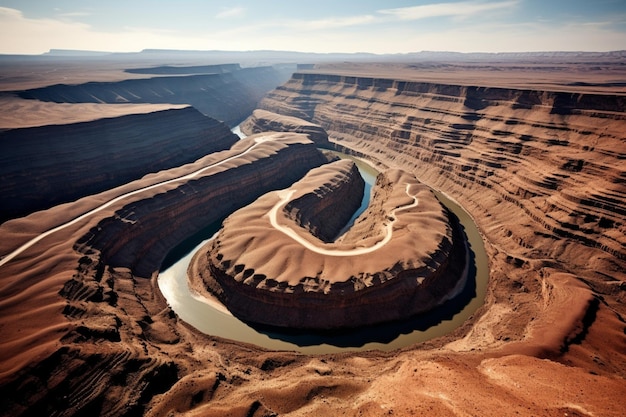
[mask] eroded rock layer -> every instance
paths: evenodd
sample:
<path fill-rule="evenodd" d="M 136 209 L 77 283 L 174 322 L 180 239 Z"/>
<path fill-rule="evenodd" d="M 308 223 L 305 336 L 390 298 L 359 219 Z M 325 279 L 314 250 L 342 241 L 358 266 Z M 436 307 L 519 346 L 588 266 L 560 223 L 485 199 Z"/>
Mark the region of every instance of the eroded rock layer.
<path fill-rule="evenodd" d="M 379 176 L 370 209 L 357 220 L 354 232 L 335 242 L 326 243 L 315 237 L 292 218 L 292 208 L 301 199 L 329 186 L 337 177 L 330 166 L 319 167 L 289 189 L 270 193 L 228 217 L 216 238 L 197 254 L 189 273 L 200 275 L 209 289 L 217 295 L 235 315 L 247 321 L 283 327 L 323 329 L 354 327 L 406 318 L 428 310 L 454 295 L 454 290 L 464 285 L 465 245 L 457 226 L 451 224 L 446 211 L 430 191 L 412 175 L 400 170 L 391 170 Z M 340 204 L 346 193 L 337 192 L 324 196 L 334 204 Z M 340 165 L 351 165 L 350 161 L 339 161 Z"/>
<path fill-rule="evenodd" d="M 3 197 L 3 203 L 0 207 L 0 223 L 9 219 L 22 216 L 112 188 L 140 178 L 144 175 L 188 163 L 210 153 L 227 149 L 239 139 L 225 124 L 203 115 L 192 107 L 162 111 L 146 114 L 139 114 L 72 124 L 16 129 L 0 132 L 0 192 Z"/>
<path fill-rule="evenodd" d="M 125 206 L 116 212 L 115 216 L 106 218 L 79 240 L 77 246 L 82 252 L 96 250 L 107 265 L 129 267 L 137 276 L 148 277 L 158 270 L 165 255 L 175 246 L 187 237 L 221 219 L 233 211 L 253 201 L 261 195 L 271 190 L 283 188 L 290 185 L 304 175 L 311 169 L 327 162 L 327 158 L 317 150 L 314 144 L 302 134 L 270 133 L 249 137 L 236 145 L 240 152 L 225 162 L 219 161 L 204 169 L 200 175 L 174 182 Z"/>
<path fill-rule="evenodd" d="M 270 131 L 303 133 L 308 135 L 310 139 L 322 147 L 328 147 L 329 145 L 327 132 L 320 126 L 297 117 L 286 116 L 260 109 L 255 109 L 251 116 L 242 122 L 240 126 L 242 132 L 248 135 L 257 133 Z"/>
<path fill-rule="evenodd" d="M 520 246 L 530 249 L 539 230 L 550 240 L 563 237 L 598 250 L 599 257 L 612 264 L 611 258 L 626 259 L 624 173 L 622 161 L 626 154 L 626 96 L 508 89 L 412 82 L 398 80 L 316 74 L 296 74 L 287 84 L 277 89 L 261 102 L 261 107 L 283 114 L 305 118 L 321 125 L 328 131 L 337 146 L 350 149 L 389 166 L 400 166 L 414 170 L 419 178 L 439 188 L 453 191 L 463 202 L 479 212 L 474 214 L 478 219 L 494 213 L 491 208 L 501 204 L 519 212 L 528 226 L 515 231 Z M 510 232 L 504 228 L 498 233 L 504 235 Z"/>

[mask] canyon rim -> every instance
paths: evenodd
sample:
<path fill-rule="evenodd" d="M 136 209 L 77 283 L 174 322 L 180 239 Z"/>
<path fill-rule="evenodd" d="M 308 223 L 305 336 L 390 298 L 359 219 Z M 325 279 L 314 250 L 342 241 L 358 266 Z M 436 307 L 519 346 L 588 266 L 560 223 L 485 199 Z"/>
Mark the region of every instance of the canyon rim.
<path fill-rule="evenodd" d="M 0 410 L 7 415 L 202 415 L 206 416 L 335 415 L 568 415 L 621 416 L 625 413 L 626 378 L 626 186 L 626 77 L 624 53 L 460 56 L 439 55 L 439 62 L 412 57 L 410 62 L 348 62 L 344 59 L 303 66 L 277 65 L 241 67 L 198 52 L 173 59 L 174 72 L 150 56 L 68 59 L 6 60 L 0 85 L 3 208 L 0 229 Z M 389 352 L 366 351 L 319 355 L 270 350 L 201 333 L 178 318 L 165 301 L 156 284 L 161 263 L 168 252 L 187 237 L 274 190 L 285 189 L 330 160 L 317 145 L 356 155 L 383 170 L 402 170 L 458 202 L 471 214 L 483 237 L 490 273 L 484 304 L 471 318 L 448 335 Z M 89 132 L 93 139 L 81 148 L 60 148 L 54 160 L 34 158 L 50 151 L 36 136 L 76 141 L 77 130 Z M 257 110 L 243 126 L 257 135 L 238 141 L 228 130 Z M 76 193 L 46 206 L 34 199 L 46 191 L 55 196 L 70 188 Z M 111 142 L 110 132 L 141 132 L 147 122 L 154 133 Z M 87 169 L 89 179 L 106 178 L 107 187 L 74 186 Z M 133 172 L 117 179 L 104 162 L 115 162 Z M 35 180 L 19 174 L 25 170 L 33 172 L 46 162 Z M 157 150 L 149 159 L 122 158 Z M 18 77 L 25 64 L 35 68 L 30 76 Z M 174 159 L 178 152 L 194 155 L 189 159 Z M 29 180 L 42 188 L 29 194 Z M 278 140 L 254 139 L 274 135 Z"/>

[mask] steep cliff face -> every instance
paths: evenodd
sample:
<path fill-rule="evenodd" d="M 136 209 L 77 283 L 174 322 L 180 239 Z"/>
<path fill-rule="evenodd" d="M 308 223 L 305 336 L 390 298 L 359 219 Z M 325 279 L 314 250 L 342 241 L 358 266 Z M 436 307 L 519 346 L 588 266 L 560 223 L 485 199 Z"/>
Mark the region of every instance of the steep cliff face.
<path fill-rule="evenodd" d="M 89 253 L 93 250 L 99 251 L 101 261 L 109 265 L 127 267 L 140 277 L 149 277 L 158 270 L 165 255 L 185 238 L 221 219 L 233 211 L 253 201 L 261 195 L 271 190 L 287 187 L 300 178 L 310 169 L 326 163 L 327 159 L 303 134 L 274 134 L 271 139 L 256 144 L 253 152 L 229 160 L 225 163 L 218 163 L 196 178 L 183 179 L 128 204 L 116 212 L 115 216 L 104 219 L 76 244 L 80 251 Z M 244 141 L 254 144 L 254 136 Z"/>
<path fill-rule="evenodd" d="M 332 242 L 354 213 L 359 208 L 364 192 L 364 182 L 355 164 L 348 160 L 341 160 L 330 164 L 326 167 L 332 176 L 325 182 L 309 192 L 287 203 L 283 209 L 286 216 L 292 219 L 301 227 L 324 242 Z"/>
<path fill-rule="evenodd" d="M 469 345 L 502 346 L 506 340 L 508 350 L 592 366 L 589 359 L 599 346 L 611 353 L 612 346 L 624 344 L 624 281 L 626 277 L 626 196 L 624 159 L 626 155 L 626 109 L 624 96 L 479 87 L 412 82 L 402 80 L 307 73 L 300 73 L 260 102 L 263 109 L 286 115 L 305 118 L 324 127 L 337 148 L 363 156 L 384 166 L 402 167 L 412 171 L 421 180 L 458 200 L 471 214 L 482 232 L 489 260 L 490 282 L 481 317 L 465 338 L 453 346 L 459 349 Z M 492 340 L 485 336 L 495 325 L 499 338 Z M 614 355 L 614 369 L 619 369 L 623 360 Z M 574 344 L 584 344 L 585 348 L 573 348 Z"/>
<path fill-rule="evenodd" d="M 132 115 L 81 123 L 9 130 L 0 133 L 0 190 L 4 201 L 0 209 L 0 222 L 19 217 L 88 195 L 100 192 L 140 178 L 146 174 L 170 168 L 191 162 L 209 153 L 227 149 L 238 139 L 225 124 L 203 115 L 193 108 L 184 108 L 145 114 Z"/>
<path fill-rule="evenodd" d="M 258 133 L 271 131 L 304 133 L 320 147 L 328 147 L 329 145 L 327 132 L 320 126 L 297 117 L 286 116 L 260 109 L 256 109 L 240 126 L 242 132 L 248 135 Z"/>
<path fill-rule="evenodd" d="M 181 76 L 165 76 L 142 79 L 132 79 L 114 82 L 92 82 L 76 85 L 60 84 L 17 92 L 22 98 L 61 103 L 157 103 L 190 104 L 204 114 L 222 121 L 232 126 L 248 116 L 265 93 L 284 82 L 289 76 L 288 72 L 278 70 L 272 67 L 253 67 L 230 72 Z"/>
<path fill-rule="evenodd" d="M 455 196 L 472 211 L 483 230 L 499 228 L 491 231 L 533 257 L 551 257 L 564 249 L 541 248 L 547 241 L 562 240 L 595 249 L 593 257 L 605 271 L 614 271 L 626 258 L 625 200 L 623 159 L 626 155 L 626 96 L 477 87 L 411 82 L 399 80 L 296 73 L 289 82 L 268 95 L 261 103 L 262 108 L 288 115 L 306 118 L 326 128 L 336 146 L 353 150 L 385 165 L 409 168 L 422 180 Z M 516 212 L 520 217 L 513 220 L 505 213 Z M 586 266 L 586 259 L 572 260 Z M 516 227 L 506 226 L 512 221 Z"/>

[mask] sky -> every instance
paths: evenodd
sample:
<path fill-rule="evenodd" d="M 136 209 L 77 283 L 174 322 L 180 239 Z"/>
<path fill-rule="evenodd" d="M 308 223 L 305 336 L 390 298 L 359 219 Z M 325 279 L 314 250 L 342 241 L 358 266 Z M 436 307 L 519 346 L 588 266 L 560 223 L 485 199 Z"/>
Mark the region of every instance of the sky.
<path fill-rule="evenodd" d="M 65 49 L 120 52 L 136 52 L 146 49 L 213 50 L 247 51 L 252 50 L 275 50 L 328 53 L 335 52 L 405 53 L 424 51 L 487 52 L 567 51 L 599 51 L 626 50 L 626 0 L 378 0 L 298 0 L 278 1 L 236 0 L 0 0 L 0 54 L 41 54 L 53 49 Z"/>

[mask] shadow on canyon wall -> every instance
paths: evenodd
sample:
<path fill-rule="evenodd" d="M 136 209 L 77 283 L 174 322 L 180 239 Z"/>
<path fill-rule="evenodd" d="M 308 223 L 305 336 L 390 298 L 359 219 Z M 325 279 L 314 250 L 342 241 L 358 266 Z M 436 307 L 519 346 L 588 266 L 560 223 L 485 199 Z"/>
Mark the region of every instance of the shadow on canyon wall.
<path fill-rule="evenodd" d="M 227 149 L 239 139 L 225 124 L 203 115 L 193 108 L 174 109 L 146 114 L 138 114 L 79 123 L 7 130 L 0 133 L 0 192 L 4 198 L 0 211 L 0 222 L 25 215 L 119 186 L 140 178 L 146 174 L 176 167 L 196 160 L 209 153 Z"/>
<path fill-rule="evenodd" d="M 204 114 L 222 121 L 232 127 L 249 115 L 264 94 L 286 81 L 292 73 L 289 67 L 258 67 L 237 69 L 219 66 L 221 73 L 211 66 L 193 69 L 174 67 L 152 69 L 158 74 L 186 74 L 190 72 L 212 70 L 210 74 L 202 74 L 171 76 L 161 76 L 143 79 L 133 79 L 111 82 L 91 82 L 75 85 L 61 84 L 15 92 L 21 98 L 60 103 L 155 103 L 190 104 Z M 150 69 L 130 69 L 126 71 L 145 73 Z"/>

